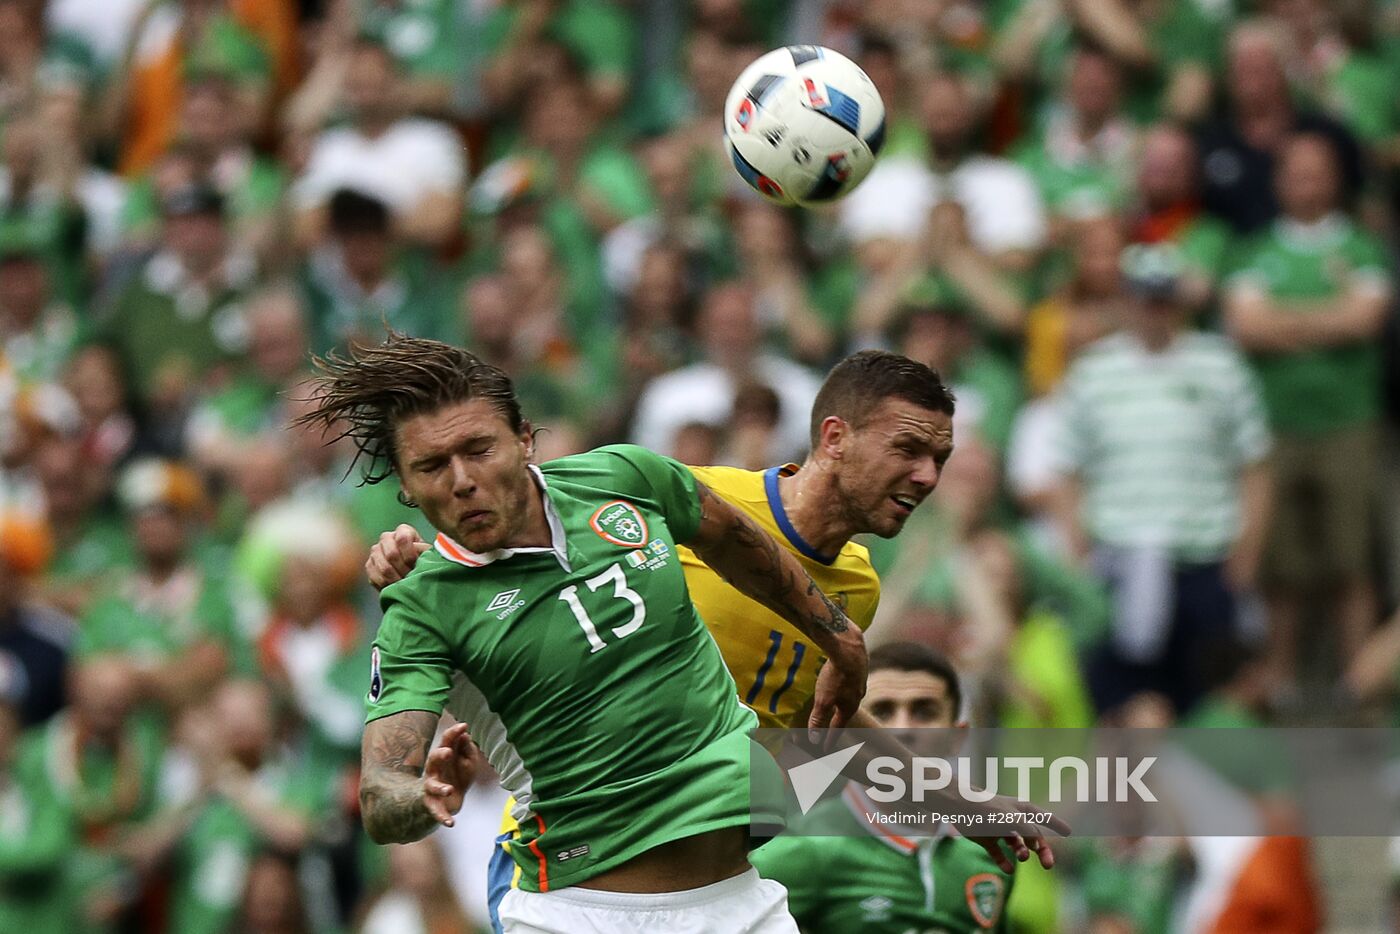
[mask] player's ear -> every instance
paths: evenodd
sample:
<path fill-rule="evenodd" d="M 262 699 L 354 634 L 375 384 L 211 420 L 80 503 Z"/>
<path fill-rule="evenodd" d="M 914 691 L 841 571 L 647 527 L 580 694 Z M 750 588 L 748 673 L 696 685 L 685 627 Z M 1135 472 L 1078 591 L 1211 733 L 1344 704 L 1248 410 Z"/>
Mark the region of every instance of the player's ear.
<path fill-rule="evenodd" d="M 850 424 L 840 417 L 835 415 L 828 415 L 821 423 L 819 431 L 819 446 L 823 454 L 834 459 L 840 459 L 843 455 L 845 446 L 850 433 Z"/>
<path fill-rule="evenodd" d="M 533 462 L 535 453 L 535 434 L 536 430 L 528 420 L 523 421 L 519 438 L 524 448 L 527 462 Z"/>

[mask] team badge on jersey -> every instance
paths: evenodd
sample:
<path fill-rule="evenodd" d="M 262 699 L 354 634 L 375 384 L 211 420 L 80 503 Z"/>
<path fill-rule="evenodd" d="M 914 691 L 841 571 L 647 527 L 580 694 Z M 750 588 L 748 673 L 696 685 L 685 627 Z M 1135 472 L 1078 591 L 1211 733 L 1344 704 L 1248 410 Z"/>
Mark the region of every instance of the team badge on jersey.
<path fill-rule="evenodd" d="M 371 652 L 371 677 L 368 695 L 370 702 L 377 702 L 382 693 L 383 685 L 381 670 L 380 651 L 377 646 L 373 646 Z"/>
<path fill-rule="evenodd" d="M 1004 904 L 1005 884 L 1001 877 L 990 873 L 981 873 L 971 877 L 966 881 L 965 891 L 968 907 L 975 921 L 983 928 L 992 928 L 1000 918 Z"/>
<path fill-rule="evenodd" d="M 590 526 L 599 536 L 610 543 L 631 549 L 641 548 L 647 541 L 649 533 L 646 521 L 640 511 L 629 502 L 622 500 L 613 500 L 600 507 L 590 518 Z"/>

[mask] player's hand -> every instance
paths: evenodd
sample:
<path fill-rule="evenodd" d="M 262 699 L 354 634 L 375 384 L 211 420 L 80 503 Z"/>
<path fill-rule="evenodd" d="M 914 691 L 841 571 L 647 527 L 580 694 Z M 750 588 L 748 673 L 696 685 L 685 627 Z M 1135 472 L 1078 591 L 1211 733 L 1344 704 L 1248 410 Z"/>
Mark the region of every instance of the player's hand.
<path fill-rule="evenodd" d="M 401 524 L 392 531 L 381 533 L 378 541 L 372 548 L 365 565 L 367 577 L 374 588 L 380 590 L 408 576 L 419 557 L 431 547 L 426 541 L 422 540 L 415 528 L 407 524 Z"/>
<path fill-rule="evenodd" d="M 982 847 L 1003 872 L 1014 873 L 1015 865 L 1011 857 L 1017 862 L 1025 862 L 1035 853 L 1041 866 L 1048 870 L 1055 866 L 1053 847 L 1042 831 L 1048 829 L 1062 836 L 1069 836 L 1071 827 L 1064 821 L 1038 806 L 1003 795 L 997 795 L 980 806 L 988 813 L 1018 812 L 1036 818 L 1019 824 L 1007 824 L 1008 831 L 998 836 L 968 837 L 975 843 Z M 972 805 L 964 800 L 959 806 L 966 808 Z"/>
<path fill-rule="evenodd" d="M 461 808 L 465 791 L 471 785 L 475 772 L 472 741 L 468 735 L 466 723 L 456 723 L 443 732 L 438 745 L 430 751 L 425 765 L 423 779 L 423 799 L 425 807 L 440 824 L 450 827 L 455 825 L 454 816 Z"/>
<path fill-rule="evenodd" d="M 857 711 L 865 693 L 868 668 L 868 658 L 861 629 L 848 622 L 846 630 L 836 635 L 836 643 L 819 673 L 809 725 L 809 730 L 834 729 L 844 726 Z"/>

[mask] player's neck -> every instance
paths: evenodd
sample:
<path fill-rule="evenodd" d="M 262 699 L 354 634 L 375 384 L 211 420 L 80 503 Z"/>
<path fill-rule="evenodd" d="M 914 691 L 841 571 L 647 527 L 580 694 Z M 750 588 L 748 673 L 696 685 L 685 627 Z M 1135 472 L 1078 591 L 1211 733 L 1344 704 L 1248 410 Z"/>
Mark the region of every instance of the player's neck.
<path fill-rule="evenodd" d="M 548 548 L 553 546 L 554 542 L 545 507 L 545 491 L 531 478 L 528 494 L 525 499 L 525 519 L 503 547 L 510 548 Z"/>
<path fill-rule="evenodd" d="M 831 509 L 837 495 L 833 478 L 809 459 L 795 475 L 779 477 L 778 489 L 785 513 L 798 535 L 813 549 L 823 555 L 834 556 L 854 537 L 855 531 L 841 511 Z"/>

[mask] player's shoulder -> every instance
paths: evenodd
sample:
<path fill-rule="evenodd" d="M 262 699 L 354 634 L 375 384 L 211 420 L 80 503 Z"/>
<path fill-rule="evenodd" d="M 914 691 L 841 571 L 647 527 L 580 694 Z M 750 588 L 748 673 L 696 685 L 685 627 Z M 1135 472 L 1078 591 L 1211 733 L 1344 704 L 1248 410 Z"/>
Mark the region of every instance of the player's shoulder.
<path fill-rule="evenodd" d="M 480 569 L 464 560 L 453 561 L 442 554 L 440 545 L 436 543 L 421 555 L 408 575 L 380 591 L 380 605 L 387 615 L 392 607 L 415 619 L 434 620 L 439 615 L 436 611 L 443 601 L 449 599 L 460 600 L 464 587 L 472 587 L 482 582 L 480 574 L 471 573 Z"/>
<path fill-rule="evenodd" d="M 689 466 L 688 468 L 697 481 L 703 484 L 721 498 L 737 506 L 767 507 L 767 499 L 764 486 L 764 472 L 726 466 Z"/>
<path fill-rule="evenodd" d="M 635 444 L 620 443 L 598 447 L 588 451 L 551 460 L 540 465 L 540 470 L 549 478 L 557 477 L 564 478 L 593 477 L 615 473 L 628 465 L 634 468 L 641 468 L 669 460 L 649 449 Z"/>

